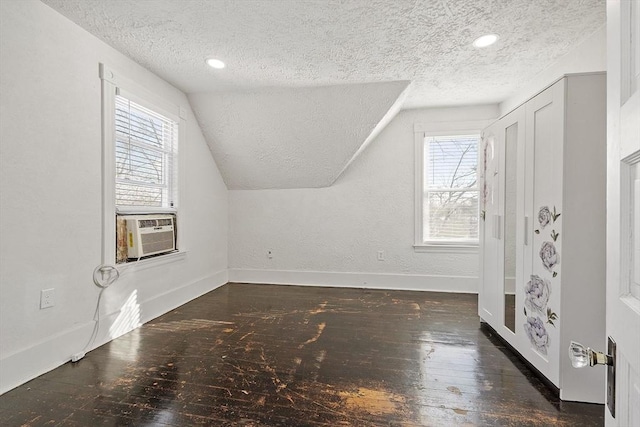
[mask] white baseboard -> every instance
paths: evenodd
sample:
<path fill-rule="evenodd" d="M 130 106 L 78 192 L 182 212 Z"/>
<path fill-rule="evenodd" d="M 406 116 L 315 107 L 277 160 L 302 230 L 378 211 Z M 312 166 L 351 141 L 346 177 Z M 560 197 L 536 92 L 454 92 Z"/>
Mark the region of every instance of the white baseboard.
<path fill-rule="evenodd" d="M 478 278 L 463 276 L 447 276 L 404 274 L 371 273 L 335 272 L 273 270 L 243 269 L 229 269 L 229 281 L 233 282 L 317 286 L 365 288 L 374 289 L 432 291 L 463 293 L 478 293 Z"/>
<path fill-rule="evenodd" d="M 87 343 L 92 333 L 94 326 L 94 321 L 77 325 L 25 349 L 13 353 L 0 360 L 0 395 L 69 361 L 72 354 L 81 350 Z M 177 307 L 223 285 L 228 282 L 228 273 L 226 269 L 209 276 L 159 295 L 140 303 L 141 323 L 145 323 Z M 97 340 L 89 351 L 113 339 L 106 333 L 117 317 L 120 312 L 116 312 L 104 317 L 100 322 L 100 330 Z"/>
<path fill-rule="evenodd" d="M 93 330 L 93 321 L 66 330 L 30 347 L 14 353 L 0 360 L 0 394 L 4 393 L 69 361 L 72 353 L 69 349 L 81 347 L 80 342 L 86 343 Z"/>
<path fill-rule="evenodd" d="M 296 271 L 276 270 L 230 269 L 220 271 L 212 275 L 159 295 L 140 303 L 141 323 L 145 323 L 228 282 L 265 283 L 295 285 L 362 288 L 377 289 L 434 291 L 464 293 L 477 293 L 477 277 L 370 273 Z M 75 326 L 27 348 L 13 353 L 0 360 L 0 395 L 69 361 L 72 354 L 82 349 L 86 344 L 93 330 L 94 322 L 87 322 Z M 113 339 L 104 333 L 114 322 L 120 312 L 114 312 L 101 320 L 101 325 L 97 340 L 89 351 Z"/>
<path fill-rule="evenodd" d="M 223 285 L 228 282 L 228 270 L 226 269 L 215 273 L 212 275 L 194 282 L 158 295 L 142 303 L 142 323 L 146 323 L 167 312 Z"/>

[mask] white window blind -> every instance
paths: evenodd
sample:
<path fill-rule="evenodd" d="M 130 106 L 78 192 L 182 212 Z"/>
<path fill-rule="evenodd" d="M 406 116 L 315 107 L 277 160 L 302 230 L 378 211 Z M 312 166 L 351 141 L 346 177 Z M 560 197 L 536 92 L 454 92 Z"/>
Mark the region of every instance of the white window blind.
<path fill-rule="evenodd" d="M 423 229 L 423 242 L 472 242 L 478 240 L 478 215 L 477 154 L 480 135 L 461 135 L 457 136 L 444 136 L 424 137 L 424 158 Z"/>
<path fill-rule="evenodd" d="M 177 184 L 177 163 L 178 123 L 171 119 L 155 112 L 120 95 L 116 95 L 115 116 L 116 206 L 120 212 L 133 208 L 159 208 L 172 211 L 175 207 Z"/>

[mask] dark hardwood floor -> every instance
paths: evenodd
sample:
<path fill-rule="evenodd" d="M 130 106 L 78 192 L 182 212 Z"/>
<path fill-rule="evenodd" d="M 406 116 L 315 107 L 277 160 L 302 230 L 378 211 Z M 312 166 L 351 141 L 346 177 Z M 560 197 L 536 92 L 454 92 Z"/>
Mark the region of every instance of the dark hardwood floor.
<path fill-rule="evenodd" d="M 61 425 L 65 426 L 128 425 L 140 426 L 187 425 L 232 426 L 449 426 L 496 425 L 521 426 L 603 426 L 604 406 L 561 402 L 479 323 L 476 295 L 438 293 L 237 284 L 227 284 L 95 350 L 76 364 L 68 363 L 0 397 L 0 425 L 7 426 Z"/>

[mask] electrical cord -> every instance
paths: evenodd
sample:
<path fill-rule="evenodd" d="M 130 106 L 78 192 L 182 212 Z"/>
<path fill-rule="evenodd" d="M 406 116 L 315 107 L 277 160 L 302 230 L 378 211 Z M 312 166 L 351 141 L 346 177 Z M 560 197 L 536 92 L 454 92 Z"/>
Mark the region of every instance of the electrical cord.
<path fill-rule="evenodd" d="M 95 322 L 93 330 L 89 340 L 81 352 L 73 354 L 71 357 L 71 362 L 77 362 L 85 356 L 86 352 L 94 343 L 99 330 L 100 318 L 100 304 L 104 291 L 120 277 L 120 273 L 116 267 L 111 265 L 99 265 L 93 272 L 93 281 L 95 285 L 101 288 L 98 297 L 96 307 L 93 318 Z"/>

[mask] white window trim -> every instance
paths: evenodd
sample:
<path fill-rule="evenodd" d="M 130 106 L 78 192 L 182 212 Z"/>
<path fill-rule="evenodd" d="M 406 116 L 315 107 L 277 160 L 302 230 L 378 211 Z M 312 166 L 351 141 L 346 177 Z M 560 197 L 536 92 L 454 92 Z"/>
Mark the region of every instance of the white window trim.
<path fill-rule="evenodd" d="M 180 202 L 183 197 L 185 185 L 184 163 L 186 140 L 186 122 L 187 112 L 186 108 L 173 104 L 158 96 L 131 80 L 117 73 L 106 65 L 101 63 L 99 67 L 99 76 L 101 80 L 102 104 L 102 254 L 102 265 L 116 265 L 116 213 L 125 213 L 121 210 L 117 211 L 115 203 L 115 179 L 116 169 L 114 152 L 115 148 L 115 114 L 111 113 L 115 111 L 115 96 L 119 93 L 137 103 L 173 119 L 179 124 L 178 135 L 178 195 L 176 203 L 177 209 L 144 209 L 144 213 L 161 212 L 174 213 L 184 210 Z M 148 259 L 118 264 L 118 269 L 131 269 L 133 264 L 150 267 L 167 263 L 182 259 L 187 252 L 184 239 L 184 227 L 183 214 L 177 214 L 177 242 L 178 251 Z M 138 208 L 126 209 L 126 213 L 141 213 Z"/>
<path fill-rule="evenodd" d="M 415 225 L 414 230 L 414 252 L 423 252 L 462 253 L 477 253 L 479 244 L 477 241 L 467 242 L 456 241 L 426 242 L 422 241 L 423 233 L 423 203 L 424 181 L 423 177 L 424 165 L 424 138 L 431 136 L 447 136 L 481 134 L 483 129 L 490 124 L 492 120 L 481 120 L 477 121 L 451 122 L 436 122 L 428 124 L 414 124 L 415 155 L 414 190 Z"/>
<path fill-rule="evenodd" d="M 183 260 L 185 258 L 187 251 L 185 250 L 180 250 L 176 252 L 172 252 L 159 256 L 123 263 L 117 264 L 117 268 L 121 274 L 125 272 L 132 272 L 144 270 L 158 266 Z"/>

